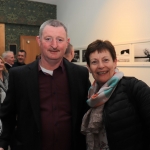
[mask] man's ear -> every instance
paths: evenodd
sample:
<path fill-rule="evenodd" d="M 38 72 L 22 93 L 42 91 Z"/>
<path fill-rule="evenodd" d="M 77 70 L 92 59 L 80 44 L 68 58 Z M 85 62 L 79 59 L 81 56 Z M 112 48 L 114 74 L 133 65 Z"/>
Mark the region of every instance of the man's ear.
<path fill-rule="evenodd" d="M 36 36 L 36 40 L 39 46 L 40 46 L 40 37 L 38 36 Z"/>

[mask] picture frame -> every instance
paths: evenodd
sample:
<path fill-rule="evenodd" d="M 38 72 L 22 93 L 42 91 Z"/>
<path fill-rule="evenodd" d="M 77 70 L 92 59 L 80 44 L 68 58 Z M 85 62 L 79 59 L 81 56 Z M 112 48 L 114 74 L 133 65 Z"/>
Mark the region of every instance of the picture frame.
<path fill-rule="evenodd" d="M 80 47 L 82 48 L 75 48 L 74 53 L 74 57 L 72 61 L 74 63 L 79 65 L 86 66 L 86 61 L 84 56 L 86 51 L 86 48 L 84 47 Z M 76 61 L 77 59 L 78 57 L 78 61 Z M 76 57 L 77 57 L 77 58 L 76 59 Z"/>
<path fill-rule="evenodd" d="M 82 52 L 82 61 L 83 63 L 86 62 L 85 55 L 86 49 L 83 49 Z"/>
<path fill-rule="evenodd" d="M 116 55 L 119 50 L 120 49 L 124 48 L 129 49 L 129 61 L 125 62 L 126 61 L 119 61 L 117 62 L 117 66 L 150 66 L 150 40 L 143 40 L 139 41 L 134 41 L 126 43 L 120 44 L 118 44 L 114 45 L 116 51 Z M 146 58 L 146 54 L 145 54 L 146 52 L 148 56 Z M 146 50 L 144 54 L 144 52 L 145 48 Z M 118 55 L 116 56 L 118 57 Z M 118 58 L 116 59 L 118 60 Z"/>
<path fill-rule="evenodd" d="M 114 45 L 116 53 L 117 60 L 117 64 L 120 65 L 126 63 L 124 64 L 129 64 L 132 60 L 131 55 L 132 57 L 131 50 L 131 45 L 129 44 L 120 44 L 118 45 Z"/>
<path fill-rule="evenodd" d="M 147 40 L 141 40 L 128 42 L 120 43 L 113 44 L 116 52 L 117 61 L 117 65 L 118 67 L 123 66 L 150 66 L 150 41 L 149 39 Z M 86 61 L 84 55 L 86 51 L 86 48 L 84 47 L 80 47 L 82 48 L 76 48 L 75 51 L 76 52 L 79 54 L 79 61 L 73 63 L 76 63 L 80 65 L 86 66 Z"/>
<path fill-rule="evenodd" d="M 134 62 L 137 63 L 145 63 L 143 64 L 147 63 L 150 64 L 150 41 L 148 42 L 143 42 L 135 43 L 133 44 L 134 56 Z"/>
<path fill-rule="evenodd" d="M 80 50 L 74 50 L 74 57 L 72 61 L 72 62 L 76 63 L 80 63 Z"/>

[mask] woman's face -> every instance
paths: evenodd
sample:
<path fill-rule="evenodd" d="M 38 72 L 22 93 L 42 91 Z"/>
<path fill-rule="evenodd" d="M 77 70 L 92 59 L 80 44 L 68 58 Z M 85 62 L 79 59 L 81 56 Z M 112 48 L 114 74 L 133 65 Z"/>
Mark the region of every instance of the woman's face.
<path fill-rule="evenodd" d="M 4 69 L 4 63 L 0 58 L 0 71 L 3 71 Z"/>
<path fill-rule="evenodd" d="M 109 51 L 107 49 L 100 52 L 96 51 L 90 54 L 89 58 L 90 62 L 90 66 L 88 66 L 90 72 L 92 73 L 93 77 L 99 84 L 101 86 L 109 80 L 114 74 L 117 63 L 117 60 L 113 61 L 112 57 Z"/>

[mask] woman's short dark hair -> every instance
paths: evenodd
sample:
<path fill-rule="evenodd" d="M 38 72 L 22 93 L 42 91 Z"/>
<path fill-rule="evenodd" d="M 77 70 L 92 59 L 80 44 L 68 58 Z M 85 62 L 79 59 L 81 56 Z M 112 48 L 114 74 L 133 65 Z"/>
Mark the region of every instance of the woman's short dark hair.
<path fill-rule="evenodd" d="M 86 63 L 87 61 L 88 66 L 90 66 L 90 62 L 89 58 L 90 54 L 96 51 L 101 52 L 106 50 L 109 51 L 114 62 L 116 59 L 116 52 L 114 47 L 110 41 L 106 40 L 105 41 L 101 40 L 97 40 L 88 45 L 85 55 Z"/>

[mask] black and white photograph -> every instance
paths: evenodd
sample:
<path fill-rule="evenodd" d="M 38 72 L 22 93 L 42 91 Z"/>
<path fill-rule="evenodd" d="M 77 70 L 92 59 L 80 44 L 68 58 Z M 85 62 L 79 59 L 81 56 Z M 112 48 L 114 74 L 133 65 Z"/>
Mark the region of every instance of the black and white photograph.
<path fill-rule="evenodd" d="M 130 62 L 131 60 L 130 55 L 131 57 L 130 50 L 130 45 L 128 44 L 124 44 L 126 45 L 120 44 L 122 45 L 115 45 L 115 47 L 117 59 L 118 62 Z"/>
<path fill-rule="evenodd" d="M 134 62 L 150 62 L 150 42 L 144 42 L 142 43 L 137 43 L 133 44 L 134 54 Z"/>
<path fill-rule="evenodd" d="M 86 50 L 82 50 L 82 62 L 86 62 L 85 55 Z"/>
<path fill-rule="evenodd" d="M 74 53 L 74 57 L 72 61 L 73 62 L 80 62 L 80 50 L 75 50 Z"/>

